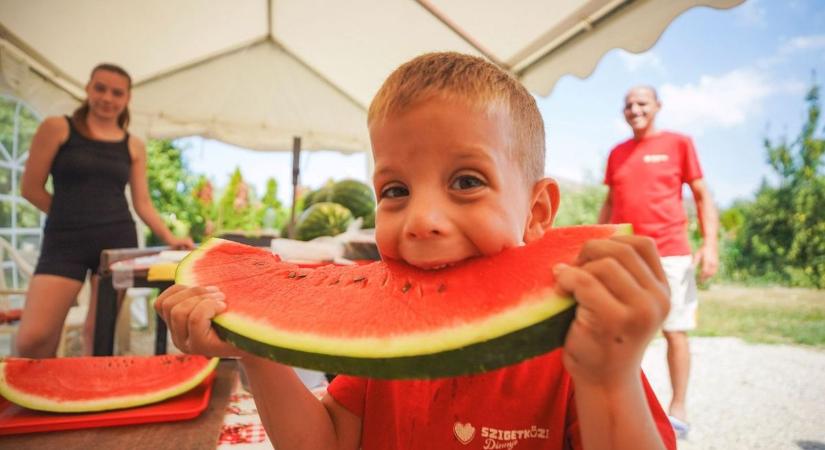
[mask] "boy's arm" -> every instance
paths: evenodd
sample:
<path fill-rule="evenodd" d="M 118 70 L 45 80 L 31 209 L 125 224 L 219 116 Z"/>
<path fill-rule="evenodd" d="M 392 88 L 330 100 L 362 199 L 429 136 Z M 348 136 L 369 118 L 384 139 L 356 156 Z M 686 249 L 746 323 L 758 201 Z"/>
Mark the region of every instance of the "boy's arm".
<path fill-rule="evenodd" d="M 305 449 L 357 450 L 360 444 L 361 420 L 329 398 L 321 402 L 304 386 L 292 368 L 246 353 L 221 340 L 211 326 L 211 319 L 225 310 L 224 295 L 215 288 L 174 285 L 162 293 L 156 301 L 155 308 L 167 324 L 175 345 L 184 352 L 214 356 L 240 356 L 263 424 L 273 445 L 280 450 Z"/>
<path fill-rule="evenodd" d="M 267 360 L 250 355 L 241 358 L 257 408 L 268 435 L 274 447 L 278 449 L 325 449 L 358 450 L 360 443 L 361 419 L 344 408 L 327 394 L 321 402 L 305 387 L 292 368 Z"/>
<path fill-rule="evenodd" d="M 648 342 L 660 326 L 669 309 L 667 282 L 652 240 L 638 236 L 622 236 L 587 243 L 574 266 L 562 266 L 555 269 L 559 287 L 575 296 L 578 302 L 576 317 L 568 333 L 564 349 L 564 364 L 574 381 L 576 405 L 582 442 L 585 449 L 662 449 L 664 445 L 649 409 L 640 376 L 641 360 Z"/>

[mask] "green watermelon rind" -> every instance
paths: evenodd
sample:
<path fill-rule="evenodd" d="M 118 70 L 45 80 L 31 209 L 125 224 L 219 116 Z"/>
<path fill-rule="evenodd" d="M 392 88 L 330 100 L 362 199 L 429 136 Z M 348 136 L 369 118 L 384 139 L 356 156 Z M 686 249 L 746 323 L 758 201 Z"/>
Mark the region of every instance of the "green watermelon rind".
<path fill-rule="evenodd" d="M 5 373 L 7 361 L 0 361 L 0 395 L 13 403 L 26 408 L 40 411 L 66 413 L 93 412 L 128 408 L 146 405 L 159 402 L 176 396 L 189 391 L 201 383 L 214 371 L 220 358 L 211 358 L 204 368 L 191 377 L 179 383 L 148 394 L 138 394 L 106 398 L 98 400 L 84 400 L 62 401 L 58 399 L 39 396 L 16 389 L 8 380 Z M 44 380 L 45 383 L 54 380 Z"/>
<path fill-rule="evenodd" d="M 409 356 L 364 358 L 306 352 L 284 347 L 264 344 L 224 326 L 215 320 L 214 326 L 219 336 L 239 348 L 253 354 L 289 365 L 331 373 L 389 379 L 421 379 L 464 375 L 490 371 L 547 353 L 563 345 L 569 327 L 575 316 L 576 306 L 574 305 L 538 323 L 502 336 L 462 347 L 435 353 Z"/>
<path fill-rule="evenodd" d="M 451 328 L 392 336 L 347 338 L 343 337 L 331 337 L 311 333 L 293 332 L 277 330 L 258 319 L 229 311 L 214 318 L 214 323 L 241 336 L 265 346 L 280 347 L 302 352 L 323 354 L 357 358 L 387 358 L 410 357 L 439 353 L 465 347 L 477 342 L 488 341 L 536 324 L 554 316 L 574 306 L 575 302 L 569 298 L 556 295 L 554 291 L 548 290 L 544 294 L 523 299 L 521 305 L 482 320 L 467 322 Z"/>

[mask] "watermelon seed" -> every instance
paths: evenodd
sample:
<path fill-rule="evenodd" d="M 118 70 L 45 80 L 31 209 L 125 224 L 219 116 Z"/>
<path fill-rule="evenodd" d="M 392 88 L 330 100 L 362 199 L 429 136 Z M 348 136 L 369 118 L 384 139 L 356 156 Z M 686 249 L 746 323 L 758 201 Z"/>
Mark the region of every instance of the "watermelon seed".
<path fill-rule="evenodd" d="M 402 289 L 402 293 L 404 293 L 408 292 L 411 288 L 412 286 L 410 282 L 408 281 L 403 285 Z"/>
<path fill-rule="evenodd" d="M 329 283 L 330 286 L 338 284 L 340 281 L 340 279 L 341 278 L 333 280 L 331 283 Z"/>
<path fill-rule="evenodd" d="M 288 274 L 288 278 L 296 278 L 297 273 L 293 271 Z"/>
<path fill-rule="evenodd" d="M 358 282 L 363 281 L 367 278 L 363 276 L 358 276 L 353 278 L 353 282 Z"/>
<path fill-rule="evenodd" d="M 307 274 L 297 274 L 296 277 L 300 279 L 308 277 L 307 276 Z"/>
<path fill-rule="evenodd" d="M 442 293 L 446 291 L 446 285 L 442 283 L 440 284 L 439 285 L 437 291 L 438 293 Z"/>

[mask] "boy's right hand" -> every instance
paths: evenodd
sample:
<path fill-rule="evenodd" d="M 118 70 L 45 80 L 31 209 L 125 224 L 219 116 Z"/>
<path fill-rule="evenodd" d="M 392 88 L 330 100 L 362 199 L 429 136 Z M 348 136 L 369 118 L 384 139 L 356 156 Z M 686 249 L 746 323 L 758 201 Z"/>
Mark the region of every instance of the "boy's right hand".
<path fill-rule="evenodd" d="M 161 293 L 155 302 L 155 309 L 168 326 L 174 345 L 183 352 L 222 357 L 239 356 L 243 354 L 240 350 L 219 338 L 211 325 L 211 319 L 225 310 L 224 296 L 216 287 L 191 287 L 175 284 Z"/>

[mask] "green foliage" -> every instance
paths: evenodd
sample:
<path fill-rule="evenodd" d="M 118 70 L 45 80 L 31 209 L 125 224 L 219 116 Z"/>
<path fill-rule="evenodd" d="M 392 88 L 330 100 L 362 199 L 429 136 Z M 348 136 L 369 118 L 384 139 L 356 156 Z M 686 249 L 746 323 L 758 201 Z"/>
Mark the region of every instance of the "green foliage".
<path fill-rule="evenodd" d="M 734 280 L 754 279 L 796 286 L 825 288 L 825 186 L 825 175 L 822 170 L 823 154 L 825 150 L 825 139 L 816 135 L 820 116 L 819 87 L 815 84 L 806 95 L 808 118 L 799 136 L 791 142 L 784 138 L 775 143 L 766 137 L 764 143 L 768 162 L 777 174 L 779 183 L 775 186 L 764 180 L 753 202 L 736 204 L 722 215 L 732 242 L 731 248 L 723 255 L 723 261 L 730 266 L 729 273 Z"/>
<path fill-rule="evenodd" d="M 14 99 L 0 96 L 0 140 L 10 155 L 18 157 L 28 150 L 35 132 L 40 123 L 40 119 L 35 116 L 32 111 L 23 104 L 20 104 Z M 17 116 L 17 153 L 13 155 L 15 130 L 15 114 L 19 107 L 19 112 Z"/>
<path fill-rule="evenodd" d="M 261 201 L 261 206 L 258 210 L 257 215 L 257 222 L 261 224 L 262 228 L 268 230 L 280 230 L 286 223 L 288 219 L 288 213 L 283 207 L 282 203 L 278 200 L 277 195 L 278 186 L 277 181 L 273 178 L 268 178 L 265 193 Z"/>
<path fill-rule="evenodd" d="M 181 157 L 181 150 L 168 140 L 150 140 L 147 145 L 147 175 L 150 196 L 153 204 L 166 225 L 175 235 L 182 236 L 190 235 L 195 241 L 201 241 L 204 232 L 205 221 L 199 206 L 191 193 L 197 181 L 187 170 Z M 162 245 L 165 243 L 150 230 L 147 239 L 148 245 Z"/>
<path fill-rule="evenodd" d="M 242 232 L 248 235 L 256 235 L 265 230 L 272 230 L 281 229 L 288 219 L 288 214 L 277 197 L 278 184 L 274 178 L 267 179 L 266 191 L 262 199 L 258 200 L 254 190 L 244 180 L 240 169 L 236 168 L 213 211 L 212 218 L 214 225 L 213 235 L 232 232 Z"/>
<path fill-rule="evenodd" d="M 237 167 L 231 176 L 229 183 L 225 189 L 217 205 L 217 211 L 215 219 L 215 231 L 217 235 L 222 232 L 235 231 L 253 232 L 260 230 L 260 222 L 258 222 L 257 211 L 252 204 L 254 200 L 254 194 L 244 180 L 240 169 Z"/>
<path fill-rule="evenodd" d="M 555 226 L 568 226 L 584 224 L 597 224 L 600 211 L 604 203 L 607 190 L 605 186 L 599 185 L 589 185 L 587 186 L 574 186 L 576 187 L 564 186 L 561 187 L 561 199 L 559 208 L 555 222 Z"/>

